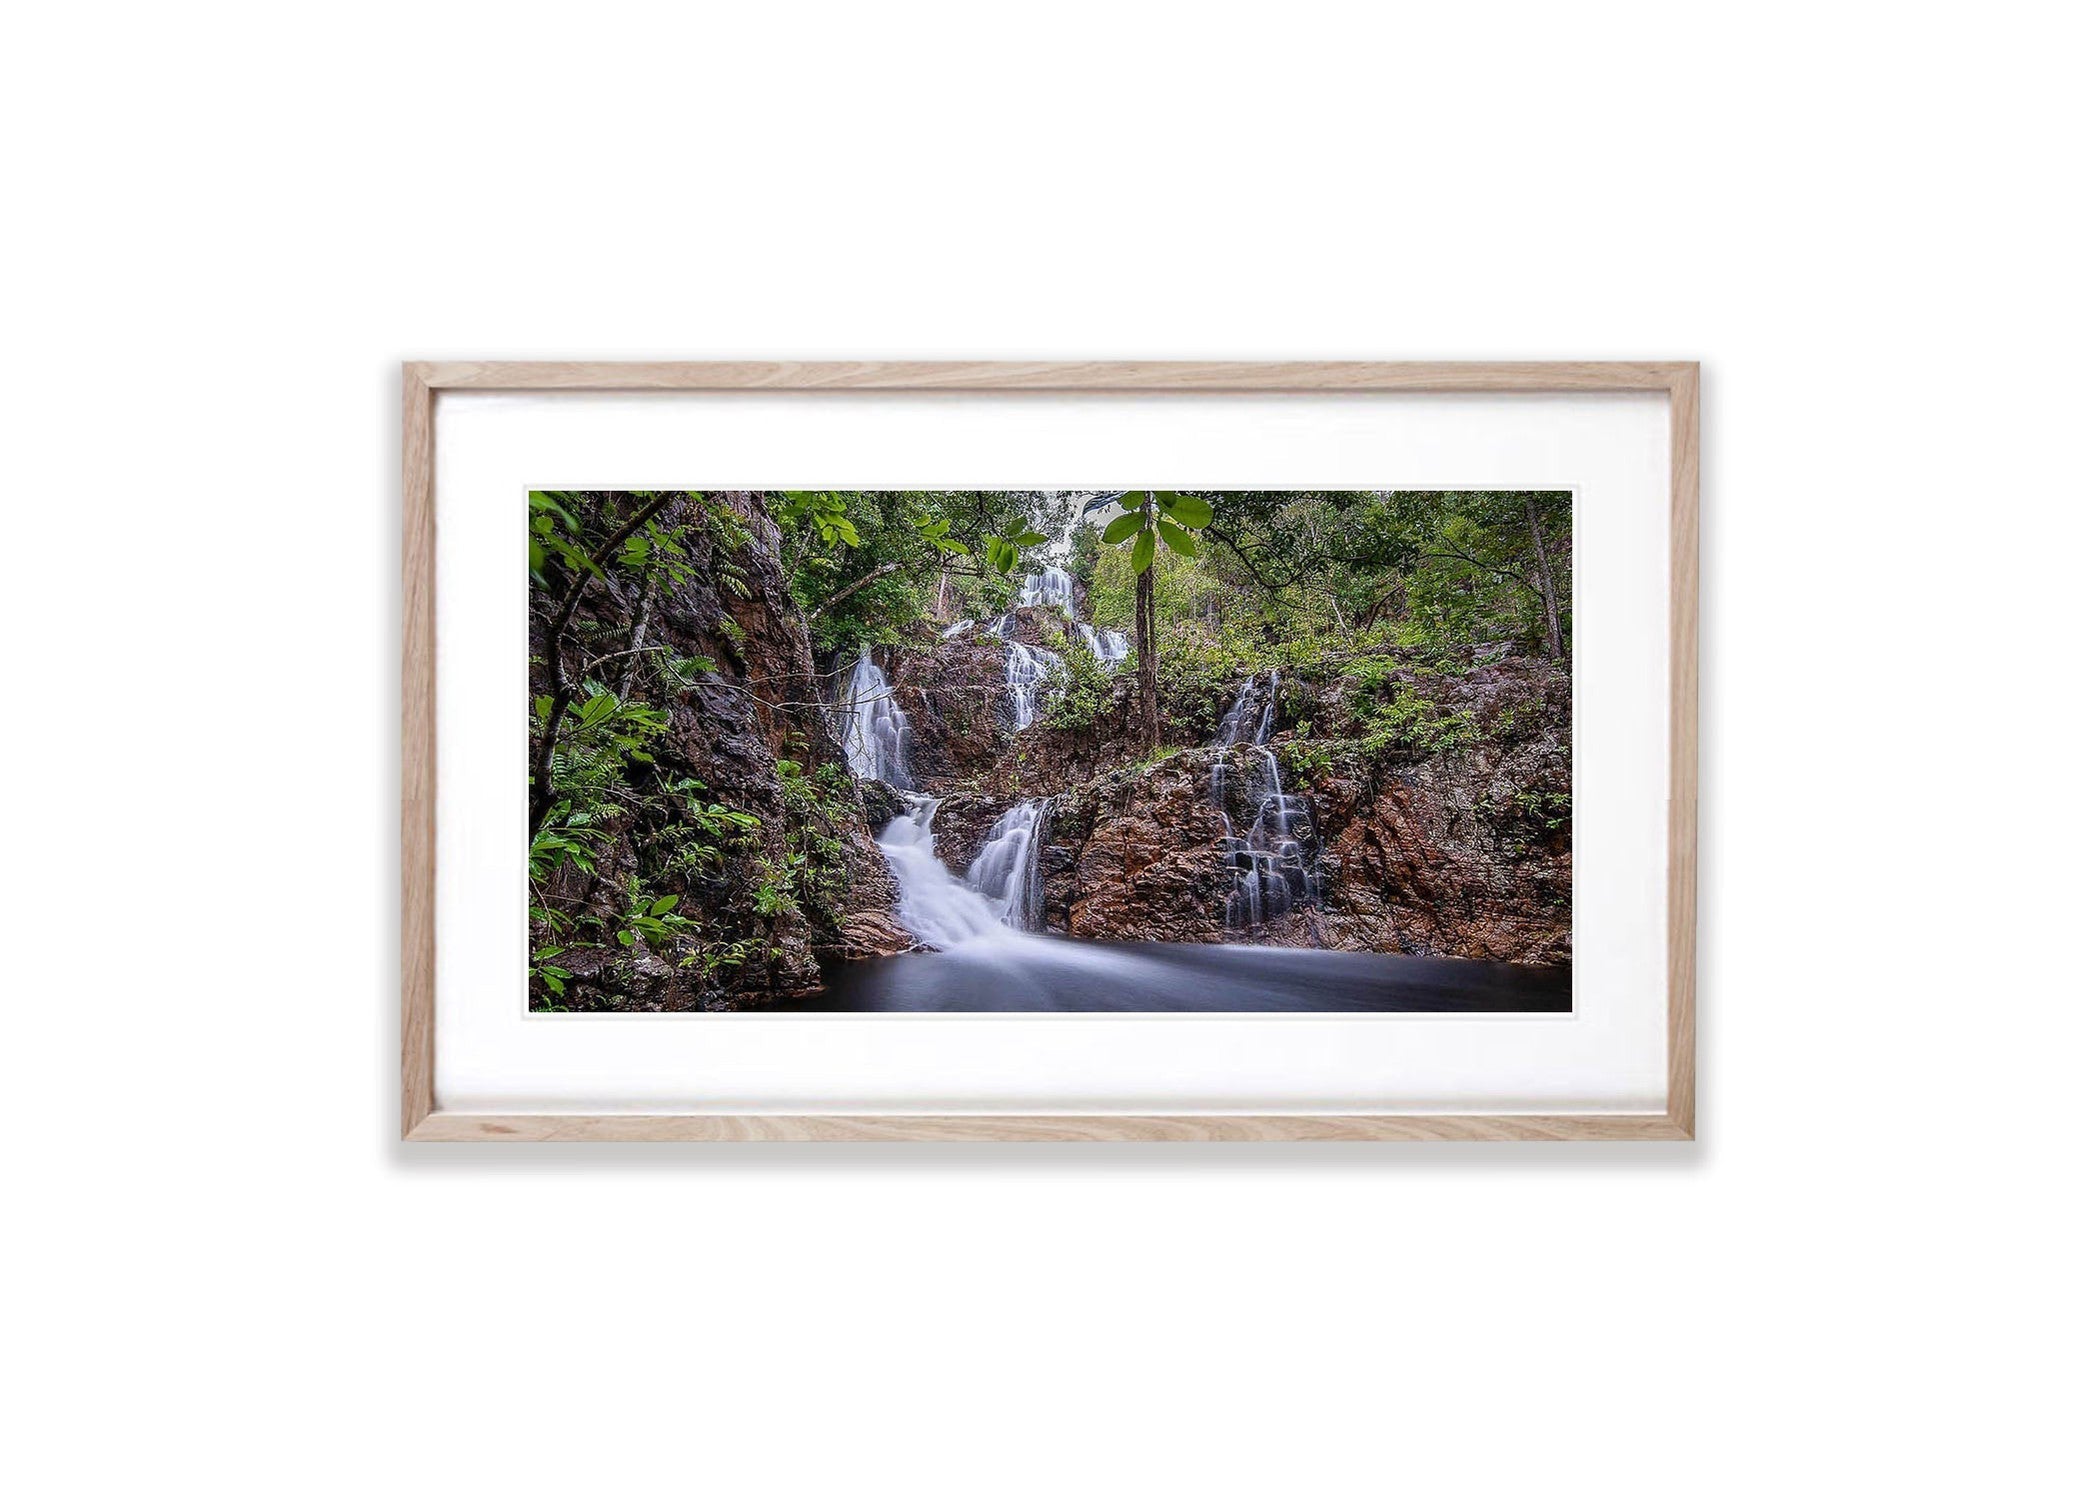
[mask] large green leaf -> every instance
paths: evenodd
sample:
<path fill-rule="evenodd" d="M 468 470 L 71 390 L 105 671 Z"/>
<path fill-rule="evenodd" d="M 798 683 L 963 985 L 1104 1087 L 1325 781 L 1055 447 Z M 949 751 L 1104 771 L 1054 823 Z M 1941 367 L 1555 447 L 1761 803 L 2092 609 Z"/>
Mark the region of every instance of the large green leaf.
<path fill-rule="evenodd" d="M 1135 574 L 1141 575 L 1151 566 L 1156 549 L 1157 538 L 1156 533 L 1148 530 L 1138 537 L 1132 548 L 1131 561 L 1132 569 Z"/>
<path fill-rule="evenodd" d="M 1104 544 L 1114 545 L 1122 543 L 1143 528 L 1144 520 L 1140 514 L 1128 514 L 1116 518 L 1104 529 L 1103 540 Z"/>
<path fill-rule="evenodd" d="M 1165 513 L 1190 530 L 1199 530 L 1209 525 L 1214 515 L 1211 506 L 1201 499 L 1181 494 L 1172 494 L 1161 503 Z"/>
<path fill-rule="evenodd" d="M 1162 516 L 1157 521 L 1158 532 L 1167 545 L 1183 556 L 1192 557 L 1196 556 L 1196 545 L 1192 535 L 1174 522 Z"/>
<path fill-rule="evenodd" d="M 1029 530 L 1014 538 L 1015 544 L 1021 547 L 1032 547 L 1046 542 L 1049 538 L 1041 533 Z"/>
<path fill-rule="evenodd" d="M 1138 511 L 1144 503 L 1145 491 L 1129 491 L 1117 497 L 1117 502 L 1124 511 Z"/>

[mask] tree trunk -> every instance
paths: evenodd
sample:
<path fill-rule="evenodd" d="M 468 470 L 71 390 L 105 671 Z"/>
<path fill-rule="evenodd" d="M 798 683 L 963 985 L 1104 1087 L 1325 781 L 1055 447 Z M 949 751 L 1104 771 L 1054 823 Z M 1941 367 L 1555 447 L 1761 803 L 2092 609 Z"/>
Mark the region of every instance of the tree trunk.
<path fill-rule="evenodd" d="M 1154 577 L 1157 560 L 1155 553 L 1152 566 L 1137 576 L 1135 592 L 1135 622 L 1139 663 L 1139 706 L 1141 743 L 1147 753 L 1157 748 L 1160 738 L 1157 692 L 1157 664 L 1155 634 Z M 1154 508 L 1151 494 L 1148 490 L 1141 512 L 1146 534 L 1152 526 Z"/>
<path fill-rule="evenodd" d="M 1555 660 L 1563 657 L 1564 650 L 1553 571 L 1544 543 L 1535 504 L 1527 496 L 1524 501 L 1525 512 L 1539 573 L 1539 593 L 1543 602 L 1550 653 Z"/>

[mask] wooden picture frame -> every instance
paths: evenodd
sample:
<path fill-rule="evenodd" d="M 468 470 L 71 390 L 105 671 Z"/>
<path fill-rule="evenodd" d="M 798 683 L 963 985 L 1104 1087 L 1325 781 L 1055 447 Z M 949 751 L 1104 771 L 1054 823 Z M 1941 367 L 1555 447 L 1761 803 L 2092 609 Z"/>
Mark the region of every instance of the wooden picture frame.
<path fill-rule="evenodd" d="M 1078 1141 L 1689 1140 L 1694 1138 L 1699 424 L 1699 368 L 1692 362 L 1477 363 L 1195 362 L 1005 363 L 410 362 L 403 366 L 403 530 L 401 1032 L 401 1133 L 410 1141 Z M 436 973 L 436 587 L 435 404 L 442 391 L 574 392 L 753 391 L 1193 394 L 1214 393 L 1665 393 L 1669 426 L 1669 603 L 1666 972 L 1667 1108 L 1653 1114 L 1103 1114 L 492 1115 L 439 1111 L 434 1097 Z"/>

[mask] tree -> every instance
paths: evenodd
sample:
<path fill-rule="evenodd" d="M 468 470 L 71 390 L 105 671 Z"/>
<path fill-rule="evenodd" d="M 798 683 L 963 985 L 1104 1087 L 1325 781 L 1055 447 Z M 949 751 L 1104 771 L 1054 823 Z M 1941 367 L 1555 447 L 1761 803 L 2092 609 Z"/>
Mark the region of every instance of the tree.
<path fill-rule="evenodd" d="M 1160 736 L 1157 682 L 1157 656 L 1154 578 L 1151 569 L 1161 542 L 1184 557 L 1196 556 L 1195 534 L 1210 524 L 1213 513 L 1209 502 L 1174 491 L 1129 491 L 1114 499 L 1125 513 L 1111 521 L 1102 533 L 1102 543 L 1111 547 L 1128 543 L 1130 567 L 1137 581 L 1133 631 L 1139 666 L 1139 709 L 1142 746 L 1147 752 L 1157 747 Z"/>
<path fill-rule="evenodd" d="M 1523 502 L 1528 531 L 1531 539 L 1539 584 L 1541 601 L 1544 609 L 1549 648 L 1553 658 L 1558 659 L 1564 655 L 1554 572 L 1542 533 L 1536 501 L 1532 495 L 1525 494 Z"/>
<path fill-rule="evenodd" d="M 680 494 L 647 492 L 631 497 L 642 501 L 625 520 L 600 538 L 589 523 L 596 520 L 572 491 L 532 491 L 529 495 L 530 516 L 529 561 L 533 577 L 543 581 L 560 574 L 548 571 L 556 566 L 566 574 L 566 585 L 538 621 L 541 653 L 552 690 L 536 708 L 535 738 L 531 748 L 529 829 L 537 835 L 555 804 L 551 771 L 557 743 L 565 732 L 595 727 L 618 712 L 619 695 L 593 691 L 589 702 L 578 702 L 578 683 L 567 675 L 563 658 L 567 633 L 589 584 L 599 579 L 613 592 L 608 569 L 616 568 L 636 576 L 635 618 L 630 627 L 630 641 L 637 641 L 645 629 L 648 581 L 653 573 L 667 567 L 679 582 L 689 575 L 681 528 L 657 526 L 656 519 Z M 624 496 L 605 507 L 609 514 L 626 507 Z"/>
<path fill-rule="evenodd" d="M 788 575 L 791 597 L 808 625 L 818 655 L 896 638 L 923 614 L 933 596 L 952 578 L 972 578 L 989 585 L 1017 567 L 1023 550 L 1048 539 L 1028 525 L 1025 496 L 998 492 L 902 491 L 776 491 L 767 496 L 769 508 L 782 533 L 781 558 Z"/>

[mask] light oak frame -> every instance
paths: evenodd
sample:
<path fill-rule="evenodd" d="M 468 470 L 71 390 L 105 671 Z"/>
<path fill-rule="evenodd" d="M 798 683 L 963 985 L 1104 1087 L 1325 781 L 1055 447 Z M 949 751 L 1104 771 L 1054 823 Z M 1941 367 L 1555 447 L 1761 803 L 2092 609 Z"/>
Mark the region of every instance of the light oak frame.
<path fill-rule="evenodd" d="M 1115 1141 L 1688 1140 L 1694 1138 L 1698 635 L 1699 369 L 1691 362 L 1498 363 L 1182 362 L 995 363 L 413 362 L 403 366 L 402 1137 L 414 1141 Z M 444 390 L 561 392 L 756 391 L 949 391 L 1003 393 L 1667 393 L 1670 430 L 1668 873 L 1667 878 L 1667 1101 L 1663 1113 L 1625 1115 L 1322 1114 L 1042 1115 L 478 1115 L 439 1111 L 435 1098 L 436 681 L 435 406 Z"/>

